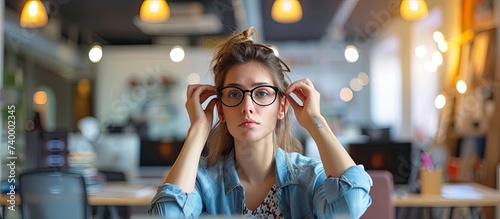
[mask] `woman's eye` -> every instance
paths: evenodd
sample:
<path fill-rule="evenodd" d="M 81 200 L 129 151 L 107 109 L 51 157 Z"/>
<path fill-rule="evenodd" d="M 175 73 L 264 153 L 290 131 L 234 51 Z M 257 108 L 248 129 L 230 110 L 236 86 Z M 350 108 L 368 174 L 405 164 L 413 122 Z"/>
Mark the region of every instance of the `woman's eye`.
<path fill-rule="evenodd" d="M 268 92 L 264 91 L 259 91 L 258 93 L 257 91 L 257 96 L 262 97 L 264 97 L 268 95 Z"/>
<path fill-rule="evenodd" d="M 232 98 L 235 98 L 241 96 L 238 94 L 240 93 L 236 91 L 232 91 L 228 93 L 228 96 Z"/>

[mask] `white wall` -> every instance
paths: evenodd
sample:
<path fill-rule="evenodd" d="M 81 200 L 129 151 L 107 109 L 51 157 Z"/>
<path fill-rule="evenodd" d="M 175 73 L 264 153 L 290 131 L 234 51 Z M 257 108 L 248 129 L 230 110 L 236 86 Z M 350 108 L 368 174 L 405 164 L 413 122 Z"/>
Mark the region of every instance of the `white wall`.
<path fill-rule="evenodd" d="M 433 38 L 434 31 L 438 31 L 442 25 L 442 12 L 440 8 L 433 8 L 426 19 L 416 22 L 412 29 L 412 37 L 411 48 L 414 52 L 417 46 L 424 46 L 427 51 L 427 55 L 421 58 L 417 57 L 415 53 L 411 53 L 410 56 L 412 61 L 411 74 L 411 80 L 412 84 L 411 93 L 412 111 L 411 116 L 412 127 L 414 131 L 426 136 L 434 136 L 437 129 L 438 119 L 438 110 L 434 104 L 435 97 L 441 92 L 440 79 L 439 75 L 443 74 L 443 65 L 437 67 L 437 72 L 430 72 L 423 67 L 431 61 L 432 53 L 437 50 L 437 45 Z"/>
<path fill-rule="evenodd" d="M 153 137 L 158 138 L 184 137 L 189 126 L 189 120 L 184 108 L 185 98 L 186 78 L 189 73 L 196 72 L 202 76 L 201 83 L 212 83 L 212 76 L 209 72 L 209 63 L 212 56 L 212 50 L 200 48 L 186 48 L 186 57 L 181 63 L 174 63 L 169 58 L 170 46 L 139 46 L 129 47 L 103 47 L 104 57 L 97 65 L 96 76 L 96 105 L 96 115 L 105 125 L 110 123 L 125 124 L 129 116 L 139 111 L 139 105 L 144 103 L 143 92 L 153 92 L 158 86 L 143 86 L 138 90 L 133 91 L 126 86 L 131 78 L 135 77 L 142 81 L 150 79 L 159 80 L 159 76 L 168 76 L 176 79 L 178 83 L 172 93 L 161 99 L 175 106 L 176 112 L 174 118 L 157 118 L 149 119 L 155 128 L 150 133 Z M 325 50 L 321 44 L 286 44 L 278 46 L 283 60 L 293 69 L 289 76 L 293 81 L 307 77 L 311 79 L 322 95 L 322 111 L 327 116 L 342 115 L 346 123 L 354 123 L 361 124 L 369 122 L 369 89 L 367 88 L 355 93 L 355 96 L 351 102 L 347 103 L 342 102 L 339 97 L 339 92 L 342 87 L 348 86 L 351 79 L 357 76 L 360 71 L 367 71 L 367 57 L 362 54 L 359 61 L 353 64 L 345 62 L 343 58 L 343 51 L 333 46 L 329 49 Z M 159 112 L 150 115 L 163 114 Z"/>
<path fill-rule="evenodd" d="M 104 56 L 97 66 L 96 77 L 96 116 L 104 125 L 109 124 L 122 125 L 126 123 L 129 116 L 139 114 L 140 108 L 151 96 L 166 94 L 168 95 L 153 97 L 151 102 L 153 106 L 146 109 L 151 117 L 142 119 L 148 121 L 151 126 L 149 132 L 152 138 L 161 138 L 184 137 L 190 124 L 184 107 L 185 99 L 185 90 L 187 86 L 187 76 L 194 71 L 200 75 L 200 83 L 208 83 L 213 84 L 209 73 L 210 51 L 199 48 L 184 48 L 186 55 L 184 60 L 178 63 L 172 62 L 169 57 L 170 46 L 130 46 L 128 47 L 103 47 Z M 161 77 L 167 77 L 176 81 L 170 92 L 161 92 Z M 134 91 L 128 85 L 133 77 L 140 83 Z M 152 83 L 147 85 L 148 80 Z"/>
<path fill-rule="evenodd" d="M 371 69 L 372 75 L 371 91 L 370 95 L 372 100 L 371 111 L 372 120 L 374 124 L 379 127 L 390 127 L 392 136 L 400 136 L 403 124 L 403 90 L 402 81 L 401 58 L 401 45 L 400 41 L 397 37 L 393 36 L 383 40 L 373 47 L 371 57 Z"/>
<path fill-rule="evenodd" d="M 359 49 L 360 57 L 358 61 L 354 63 L 345 62 L 344 51 L 345 44 L 333 42 L 313 43 L 308 44 L 304 43 L 301 44 L 297 43 L 281 44 L 277 46 L 280 48 L 280 55 L 291 67 L 293 72 L 290 74 L 293 81 L 303 78 L 308 78 L 314 83 L 315 87 L 321 94 L 321 99 L 322 113 L 326 116 L 332 116 L 341 115 L 345 123 L 368 124 L 370 121 L 369 104 L 370 106 L 369 85 L 358 92 L 354 92 L 354 96 L 352 100 L 348 102 L 342 101 L 339 96 L 341 88 L 348 87 L 351 79 L 357 77 L 360 72 L 364 72 L 369 73 L 368 65 L 369 61 L 368 52 L 362 48 Z"/>
<path fill-rule="evenodd" d="M 400 71 L 401 75 L 396 80 L 400 80 L 397 86 L 401 86 L 401 99 L 398 103 L 401 116 L 396 122 L 398 129 L 395 137 L 404 139 L 413 138 L 418 130 L 429 137 L 433 137 L 437 127 L 439 118 L 438 111 L 434 106 L 434 97 L 441 92 L 448 82 L 446 78 L 453 74 L 456 68 L 459 46 L 457 40 L 460 36 L 460 1 L 455 1 L 427 0 L 430 13 L 428 17 L 416 22 L 405 21 L 399 17 L 393 17 L 392 21 L 374 41 L 371 47 L 373 62 L 370 66 L 371 70 L 378 65 L 382 65 L 391 70 Z M 423 64 L 425 60 L 417 59 L 414 52 L 416 47 L 421 44 L 433 45 L 432 33 L 437 30 L 441 31 L 448 42 L 449 50 L 443 54 L 444 61 L 437 72 L 431 73 L 423 71 Z M 384 46 L 385 41 L 392 37 L 398 38 L 400 46 L 398 50 Z M 373 99 L 381 97 L 373 92 L 372 99 L 372 107 L 376 108 L 382 100 Z M 372 119 L 377 121 L 382 114 L 372 111 Z M 395 55 L 400 57 L 400 63 L 392 61 Z M 387 53 L 392 55 L 388 59 L 382 55 Z M 384 80 L 381 74 L 379 78 L 373 80 Z M 380 104 L 382 110 L 384 106 Z"/>

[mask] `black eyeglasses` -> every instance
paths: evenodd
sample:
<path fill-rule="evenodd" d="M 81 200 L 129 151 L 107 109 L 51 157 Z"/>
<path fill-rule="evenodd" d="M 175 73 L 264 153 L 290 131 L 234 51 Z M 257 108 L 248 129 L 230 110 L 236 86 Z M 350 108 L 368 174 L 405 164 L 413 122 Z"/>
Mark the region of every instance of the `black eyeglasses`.
<path fill-rule="evenodd" d="M 278 87 L 265 85 L 267 86 L 258 86 L 250 90 L 244 90 L 238 87 L 234 86 L 229 86 L 218 90 L 218 98 L 225 106 L 230 107 L 234 107 L 239 105 L 244 99 L 246 92 L 249 92 L 253 102 L 260 106 L 268 106 L 272 104 L 276 99 L 279 90 Z"/>

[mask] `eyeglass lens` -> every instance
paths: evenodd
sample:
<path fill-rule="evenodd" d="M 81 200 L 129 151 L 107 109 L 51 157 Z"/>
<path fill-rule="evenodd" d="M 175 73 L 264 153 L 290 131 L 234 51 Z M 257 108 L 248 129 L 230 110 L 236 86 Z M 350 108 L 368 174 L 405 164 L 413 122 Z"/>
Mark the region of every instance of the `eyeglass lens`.
<path fill-rule="evenodd" d="M 250 92 L 252 100 L 257 104 L 261 106 L 266 106 L 271 104 L 275 101 L 277 94 L 277 88 L 272 86 L 260 86 L 250 90 L 243 90 L 238 87 L 227 87 L 223 88 L 220 92 L 220 99 L 224 105 L 231 107 L 239 105 L 243 100 L 246 92 Z"/>

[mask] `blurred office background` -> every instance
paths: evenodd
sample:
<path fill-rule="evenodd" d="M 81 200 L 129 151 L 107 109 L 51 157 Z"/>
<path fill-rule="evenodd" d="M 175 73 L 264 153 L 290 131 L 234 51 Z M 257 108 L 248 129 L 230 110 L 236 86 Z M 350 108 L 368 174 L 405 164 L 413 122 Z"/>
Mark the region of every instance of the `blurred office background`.
<path fill-rule="evenodd" d="M 124 171 L 129 178 L 158 178 L 164 174 L 180 149 L 189 125 L 188 117 L 184 107 L 186 86 L 193 83 L 212 83 L 209 64 L 215 42 L 234 32 L 253 26 L 257 28 L 260 41 L 274 46 L 282 59 L 292 67 L 290 78 L 294 81 L 308 76 L 321 93 L 322 112 L 344 145 L 374 141 L 410 142 L 419 150 L 435 150 L 443 168 L 447 168 L 453 159 L 465 154 L 475 156 L 456 165 L 479 167 L 483 174 L 474 176 L 471 169 L 452 176 L 457 179 L 474 180 L 494 187 L 496 180 L 495 168 L 500 158 L 500 127 L 500 76 L 496 68 L 498 48 L 497 35 L 499 2 L 491 0 L 425 0 L 428 11 L 420 17 L 401 11 L 401 4 L 421 1 L 381 0 L 327 0 L 299 1 L 302 13 L 297 18 L 277 18 L 272 16 L 275 0 L 168 0 L 170 19 L 158 22 L 141 19 L 139 13 L 143 1 L 52 0 L 42 1 L 49 21 L 41 27 L 21 26 L 20 15 L 27 1 L 1 0 L 0 28 L 4 30 L 0 38 L 0 66 L 2 70 L 2 103 L 1 180 L 9 176 L 6 167 L 9 105 L 15 105 L 15 141 L 18 171 L 40 164 L 30 159 L 30 151 L 54 137 L 62 140 L 69 146 L 65 162 L 92 162 L 95 168 Z M 307 155 L 315 156 L 314 146 L 304 131 L 295 123 L 294 133 L 304 142 Z"/>

